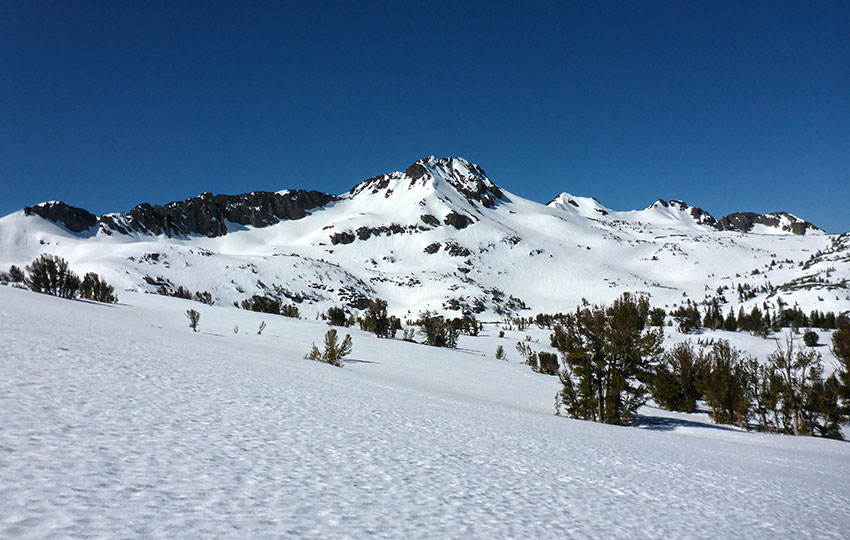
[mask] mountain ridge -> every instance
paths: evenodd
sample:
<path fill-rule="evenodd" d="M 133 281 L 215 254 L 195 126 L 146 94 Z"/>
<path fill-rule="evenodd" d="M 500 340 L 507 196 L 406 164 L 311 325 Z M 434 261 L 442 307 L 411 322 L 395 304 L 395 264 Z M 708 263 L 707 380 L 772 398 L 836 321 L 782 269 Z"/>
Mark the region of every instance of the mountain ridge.
<path fill-rule="evenodd" d="M 342 195 L 334 195 L 312 190 L 288 190 L 277 192 L 257 191 L 234 195 L 203 193 L 197 196 L 159 206 L 144 202 L 125 212 L 96 215 L 84 209 L 59 201 L 40 203 L 22 209 L 26 215 L 35 215 L 63 225 L 72 232 L 81 233 L 95 226 L 104 234 L 147 234 L 221 236 L 229 232 L 224 220 L 241 225 L 261 227 L 275 224 L 282 220 L 302 219 L 310 211 L 342 198 L 382 194 L 386 199 L 397 189 L 444 182 L 471 203 L 491 208 L 504 199 L 504 191 L 490 180 L 481 167 L 462 158 L 429 156 L 417 161 L 405 170 L 388 173 L 364 180 Z M 658 200 L 644 209 L 675 207 L 689 213 L 697 224 L 713 226 L 716 230 L 751 232 L 758 226 L 776 229 L 775 233 L 783 232 L 800 235 L 823 232 L 819 227 L 784 211 L 761 214 L 750 212 L 736 212 L 717 219 L 708 212 L 679 200 Z M 567 203 L 580 208 L 578 201 L 594 201 L 591 207 L 599 216 L 583 213 L 584 217 L 603 217 L 613 213 L 621 217 L 628 212 L 634 214 L 641 211 L 613 211 L 603 206 L 593 197 L 577 197 L 563 191 L 546 205 L 568 210 Z"/>
<path fill-rule="evenodd" d="M 97 215 L 61 202 L 43 203 L 0 218 L 0 265 L 24 266 L 44 251 L 64 257 L 79 271 L 96 271 L 120 289 L 142 292 L 206 291 L 217 304 L 232 306 L 256 294 L 298 304 L 305 314 L 343 304 L 359 310 L 370 297 L 387 299 L 391 313 L 411 315 L 423 309 L 497 317 L 511 313 L 564 311 L 585 301 L 609 302 L 625 291 L 649 295 L 655 305 L 672 308 L 690 302 L 720 302 L 725 310 L 782 305 L 841 312 L 850 309 L 850 244 L 844 236 L 828 235 L 789 214 L 753 215 L 717 220 L 707 212 L 677 200 L 659 200 L 641 210 L 614 211 L 594 199 L 562 193 L 547 205 L 524 199 L 497 186 L 478 166 L 460 158 L 428 157 L 403 170 L 369 178 L 340 195 L 300 190 L 224 195 L 205 194 L 160 206 L 142 203 L 129 212 Z"/>

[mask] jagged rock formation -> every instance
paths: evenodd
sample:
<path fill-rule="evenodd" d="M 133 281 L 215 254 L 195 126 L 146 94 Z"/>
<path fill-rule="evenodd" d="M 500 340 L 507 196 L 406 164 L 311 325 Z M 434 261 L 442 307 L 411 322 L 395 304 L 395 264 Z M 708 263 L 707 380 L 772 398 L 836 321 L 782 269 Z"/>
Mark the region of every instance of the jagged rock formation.
<path fill-rule="evenodd" d="M 743 232 L 751 232 L 756 224 L 758 224 L 788 232 L 798 235 L 803 235 L 811 231 L 822 231 L 818 227 L 787 212 L 778 212 L 765 215 L 748 212 L 730 214 L 721 219 L 716 225 L 717 230 L 735 230 Z"/>
<path fill-rule="evenodd" d="M 491 208 L 504 197 L 502 190 L 491 181 L 479 166 L 458 158 L 437 158 L 431 156 L 419 160 L 402 172 L 394 172 L 367 179 L 353 188 L 350 193 L 353 197 L 365 192 L 376 194 L 383 192 L 385 198 L 393 194 L 393 186 L 411 188 L 438 179 L 446 182 L 469 201 L 481 203 L 485 208 Z"/>
<path fill-rule="evenodd" d="M 25 207 L 23 211 L 25 215 L 36 215 L 48 220 L 61 224 L 69 230 L 73 232 L 78 233 L 88 230 L 97 225 L 98 219 L 95 215 L 81 208 L 74 207 L 62 202 L 48 202 L 37 205 Z"/>
<path fill-rule="evenodd" d="M 672 207 L 688 213 L 693 219 L 697 223 L 716 227 L 717 221 L 711 214 L 698 207 L 693 207 L 680 200 L 670 200 L 669 203 L 663 199 L 659 199 L 656 204 L 666 207 Z"/>
<path fill-rule="evenodd" d="M 52 202 L 25 208 L 24 212 L 28 215 L 34 214 L 63 225 L 72 232 L 82 232 L 98 224 L 100 231 L 107 235 L 139 233 L 171 237 L 193 235 L 212 237 L 222 236 L 228 232 L 226 222 L 261 227 L 272 225 L 284 220 L 302 219 L 312 209 L 326 205 L 338 197 L 315 191 L 294 190 L 279 193 L 265 192 L 255 192 L 238 195 L 216 195 L 206 192 L 196 197 L 170 203 L 164 206 L 143 203 L 124 213 L 103 215 L 98 217 L 83 209 L 71 206 L 61 202 Z"/>

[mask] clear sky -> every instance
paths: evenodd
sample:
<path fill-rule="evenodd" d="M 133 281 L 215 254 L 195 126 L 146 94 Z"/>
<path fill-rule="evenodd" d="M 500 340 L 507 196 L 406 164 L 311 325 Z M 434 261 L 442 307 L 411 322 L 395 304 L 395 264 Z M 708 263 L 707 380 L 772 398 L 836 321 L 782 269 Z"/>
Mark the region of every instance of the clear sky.
<path fill-rule="evenodd" d="M 598 198 L 604 205 L 621 210 L 644 207 L 658 198 L 682 199 L 719 217 L 734 211 L 790 211 L 832 232 L 850 231 L 850 1 L 811 1 L 531 2 L 307 2 L 57 2 L 0 0 L 0 215 L 43 200 L 62 200 L 97 213 L 124 210 L 144 201 L 160 204 L 206 192 L 223 193 L 300 188 L 341 193 L 367 177 L 404 168 L 426 155 L 461 156 L 481 165 L 495 183 L 521 196 L 545 203 L 562 191 Z"/>

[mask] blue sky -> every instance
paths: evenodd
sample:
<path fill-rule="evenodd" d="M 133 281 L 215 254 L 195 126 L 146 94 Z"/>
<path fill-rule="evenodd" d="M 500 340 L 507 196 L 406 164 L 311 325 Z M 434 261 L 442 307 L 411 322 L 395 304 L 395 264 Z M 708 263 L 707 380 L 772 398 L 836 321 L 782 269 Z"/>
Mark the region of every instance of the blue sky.
<path fill-rule="evenodd" d="M 39 201 L 57 199 L 98 212 L 126 210 L 141 202 L 163 203 L 208 191 L 222 193 L 299 188 L 341 193 L 365 178 L 405 167 L 428 154 L 462 156 L 482 166 L 494 182 L 519 195 L 544 203 L 562 191 L 595 198 L 615 209 L 641 208 L 660 198 L 685 200 L 719 217 L 734 211 L 790 211 L 832 232 L 850 231 L 850 8 L 849 2 L 538 2 L 525 7 L 516 2 L 423 3 L 283 2 L 3 2 L 0 26 L 0 215 Z"/>

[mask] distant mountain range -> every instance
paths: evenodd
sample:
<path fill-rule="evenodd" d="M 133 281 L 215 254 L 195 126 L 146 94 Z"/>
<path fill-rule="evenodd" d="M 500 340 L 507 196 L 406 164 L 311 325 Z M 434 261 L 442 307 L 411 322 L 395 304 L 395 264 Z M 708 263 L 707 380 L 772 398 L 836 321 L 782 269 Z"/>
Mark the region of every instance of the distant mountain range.
<path fill-rule="evenodd" d="M 97 271 L 120 289 L 154 292 L 184 288 L 209 292 L 216 303 L 228 305 L 258 294 L 298 304 L 304 314 L 341 303 L 360 309 L 368 298 L 386 298 L 393 312 L 402 316 L 430 308 L 451 314 L 471 311 L 485 317 L 571 310 L 583 300 L 606 303 L 624 291 L 648 293 L 654 304 L 667 307 L 717 298 L 728 308 L 797 304 L 805 310 L 850 310 L 850 235 L 828 235 L 811 223 L 783 211 L 769 214 L 733 213 L 720 219 L 681 201 L 659 200 L 641 211 L 613 211 L 592 198 L 561 194 L 545 205 L 523 199 L 496 186 L 478 166 L 463 159 L 427 157 L 402 170 L 368 179 L 341 195 L 301 190 L 224 195 L 206 194 L 161 206 L 142 203 L 128 212 L 97 215 L 59 201 L 33 205 L 0 219 L 0 271 L 12 264 L 24 265 L 44 251 L 61 255 L 80 271 Z"/>

